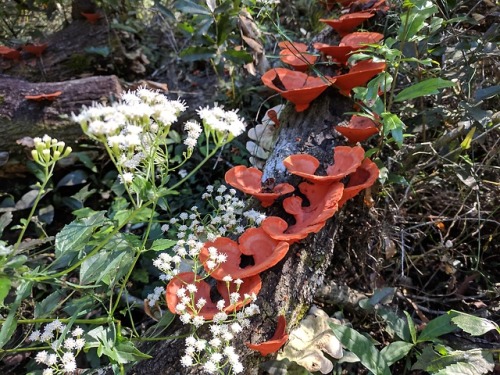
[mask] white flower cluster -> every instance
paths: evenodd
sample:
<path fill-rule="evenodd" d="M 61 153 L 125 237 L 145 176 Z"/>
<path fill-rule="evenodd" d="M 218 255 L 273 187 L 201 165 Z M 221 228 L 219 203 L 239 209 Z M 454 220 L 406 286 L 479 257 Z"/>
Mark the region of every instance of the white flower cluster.
<path fill-rule="evenodd" d="M 184 143 L 191 151 L 196 146 L 197 142 L 198 139 L 202 131 L 202 127 L 201 126 L 198 122 L 194 121 L 189 121 L 184 124 L 184 129 L 187 133 L 187 137 L 184 141 Z"/>
<path fill-rule="evenodd" d="M 237 191 L 222 185 L 216 189 L 210 184 L 202 196 L 211 208 L 211 213 L 202 217 L 196 206 L 192 207 L 189 213 L 183 212 L 176 218 L 172 218 L 169 223 L 162 226 L 162 231 L 167 232 L 171 227 L 175 227 L 176 236 L 178 240 L 176 244 L 169 253 L 161 253 L 153 262 L 154 266 L 164 273 L 161 277 L 166 282 L 181 272 L 191 271 L 193 262 L 197 263 L 200 251 L 206 241 L 213 241 L 218 237 L 234 234 L 238 235 L 244 232 L 246 226 L 258 226 L 266 217 L 263 213 L 253 210 L 243 212 L 244 201 L 236 197 Z M 225 261 L 226 255 L 217 253 L 215 248 L 210 251 L 210 259 L 207 263 L 210 269 L 216 269 L 217 265 Z"/>
<path fill-rule="evenodd" d="M 65 330 L 66 326 L 57 319 L 46 325 L 43 331 L 37 330 L 33 331 L 28 339 L 31 341 L 38 341 L 50 344 L 52 352 L 44 350 L 37 353 L 34 360 L 38 363 L 49 367 L 43 370 L 43 375 L 49 375 L 73 373 L 77 369 L 76 358 L 79 353 L 85 346 L 85 339 L 81 338 L 84 332 L 80 327 L 76 327 L 71 333 L 71 337 L 65 338 L 63 342 L 58 336 Z"/>
<path fill-rule="evenodd" d="M 237 111 L 226 111 L 216 103 L 214 107 L 212 108 L 207 107 L 203 108 L 200 107 L 197 111 L 198 115 L 202 119 L 204 124 L 214 131 L 224 134 L 229 134 L 236 137 L 242 134 L 245 130 L 246 126 L 242 119 L 238 116 Z"/>
<path fill-rule="evenodd" d="M 146 298 L 148 305 L 151 307 L 155 306 L 156 304 L 165 293 L 165 288 L 161 287 L 155 287 L 153 293 L 148 294 L 148 296 Z"/>
<path fill-rule="evenodd" d="M 232 341 L 242 330 L 251 324 L 248 318 L 260 312 L 258 306 L 252 303 L 239 312 L 235 313 L 231 318 L 222 311 L 214 317 L 213 322 L 209 327 L 211 336 L 210 340 L 201 339 L 194 335 L 187 338 L 185 354 L 181 359 L 182 366 L 187 367 L 201 365 L 203 372 L 211 374 L 218 373 L 225 367 L 229 366 L 230 373 L 238 374 L 243 372 L 244 368 L 237 353 L 232 345 Z M 255 299 L 255 296 L 248 296 L 244 297 Z"/>

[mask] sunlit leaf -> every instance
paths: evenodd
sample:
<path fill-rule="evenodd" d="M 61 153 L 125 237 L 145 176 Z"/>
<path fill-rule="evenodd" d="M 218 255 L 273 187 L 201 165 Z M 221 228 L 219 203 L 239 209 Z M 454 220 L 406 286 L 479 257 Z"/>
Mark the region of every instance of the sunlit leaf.
<path fill-rule="evenodd" d="M 403 90 L 395 97 L 394 102 L 401 102 L 407 100 L 415 99 L 415 98 L 433 94 L 438 94 L 440 89 L 450 87 L 457 85 L 454 82 L 440 78 L 431 78 L 424 81 L 415 84 Z"/>
<path fill-rule="evenodd" d="M 500 334 L 500 329 L 496 323 L 490 320 L 483 318 L 478 317 L 468 314 L 453 310 L 448 313 L 451 317 L 452 322 L 456 324 L 459 328 L 473 336 L 478 336 L 483 335 L 488 332 L 492 330 L 497 330 Z"/>

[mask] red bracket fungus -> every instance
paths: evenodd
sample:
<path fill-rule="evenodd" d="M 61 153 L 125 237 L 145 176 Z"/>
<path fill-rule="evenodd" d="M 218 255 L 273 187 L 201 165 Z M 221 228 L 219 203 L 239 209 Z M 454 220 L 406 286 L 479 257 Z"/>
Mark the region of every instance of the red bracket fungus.
<path fill-rule="evenodd" d="M 313 156 L 306 154 L 299 154 L 291 155 L 284 159 L 283 163 L 290 173 L 300 176 L 309 181 L 320 184 L 326 184 L 339 181 L 346 176 L 354 172 L 361 164 L 364 157 L 364 151 L 362 147 L 358 146 L 353 147 L 345 146 L 337 146 L 334 150 L 334 164 L 328 166 L 326 170 L 327 176 L 319 176 L 314 174 L 319 166 L 320 162 Z"/>
<path fill-rule="evenodd" d="M 301 112 L 307 109 L 312 101 L 318 97 L 327 87 L 335 82 L 335 78 L 327 77 L 322 78 L 310 76 L 302 72 L 289 70 L 284 68 L 275 68 L 266 72 L 261 78 L 264 85 L 278 92 L 281 96 L 295 104 L 295 108 L 297 112 Z"/>
<path fill-rule="evenodd" d="M 292 185 L 285 183 L 277 184 L 270 192 L 263 191 L 262 184 L 262 172 L 256 168 L 240 165 L 232 168 L 226 172 L 225 177 L 226 183 L 239 190 L 245 193 L 253 196 L 260 201 L 263 207 L 268 207 L 272 205 L 276 199 L 283 195 L 293 192 L 295 189 Z"/>
<path fill-rule="evenodd" d="M 354 143 L 360 142 L 364 141 L 373 135 L 378 134 L 379 129 L 374 121 L 366 117 L 362 116 L 358 116 L 354 115 L 351 118 L 347 126 L 338 125 L 335 128 L 338 132 L 348 139 L 349 142 Z"/>
<path fill-rule="evenodd" d="M 284 316 L 280 315 L 278 319 L 277 327 L 273 335 L 270 340 L 257 344 L 246 343 L 246 346 L 250 349 L 257 351 L 263 356 L 277 352 L 286 342 L 288 340 L 288 336 L 286 333 L 286 320 Z"/>
<path fill-rule="evenodd" d="M 44 43 L 42 44 L 29 44 L 25 45 L 22 47 L 23 51 L 30 53 L 36 56 L 36 57 L 40 57 L 46 49 L 48 45 L 46 44 L 48 43 Z"/>
<path fill-rule="evenodd" d="M 339 46 L 343 46 L 360 47 L 367 44 L 375 44 L 379 42 L 384 38 L 383 34 L 375 32 L 354 32 L 344 36 L 340 41 Z"/>
<path fill-rule="evenodd" d="M 353 88 L 363 86 L 371 79 L 378 74 L 385 70 L 387 64 L 383 61 L 379 62 L 375 62 L 371 60 L 363 60 L 353 65 L 347 74 L 336 76 L 335 86 L 339 88 L 341 94 L 346 96 L 350 96 L 350 93 Z"/>
<path fill-rule="evenodd" d="M 15 49 L 4 46 L 0 46 L 0 56 L 5 59 L 10 60 L 20 60 L 21 56 L 20 51 L 19 51 Z"/>
<path fill-rule="evenodd" d="M 287 241 L 291 244 L 305 238 L 311 233 L 316 233 L 324 227 L 326 220 L 332 217 L 338 209 L 338 201 L 342 198 L 343 187 L 342 183 L 336 182 L 329 184 L 312 184 L 306 182 L 299 184 L 299 189 L 307 198 L 309 202 L 309 206 L 302 206 L 303 201 L 301 197 L 296 196 L 287 198 L 283 201 L 283 206 L 286 212 L 294 216 L 295 220 L 295 224 L 289 226 L 285 220 L 275 216 L 270 216 L 263 221 L 261 227 L 273 238 L 277 240 Z"/>
<path fill-rule="evenodd" d="M 179 289 L 184 288 L 189 284 L 193 284 L 198 288 L 194 295 L 195 304 L 201 297 L 208 302 L 198 311 L 194 311 L 186 306 L 186 311 L 192 316 L 199 315 L 208 320 L 213 319 L 214 315 L 220 312 L 216 305 L 211 298 L 211 287 L 209 283 L 205 281 L 202 277 L 192 272 L 185 272 L 177 275 L 169 282 L 166 288 L 166 297 L 167 305 L 170 311 L 175 314 L 179 314 L 175 307 L 180 303 L 180 298 L 177 293 Z M 250 303 L 250 301 L 239 300 L 235 305 L 230 303 L 230 293 L 237 291 L 234 283 L 231 283 L 228 291 L 227 283 L 223 281 L 217 281 L 216 288 L 219 293 L 226 303 L 223 311 L 229 313 L 241 309 L 245 304 Z M 244 279 L 238 291 L 239 295 L 250 294 L 258 294 L 262 285 L 260 276 L 256 275 L 252 277 Z"/>
<path fill-rule="evenodd" d="M 287 253 L 289 248 L 289 244 L 283 241 L 279 241 L 272 238 L 260 227 L 247 229 L 239 238 L 239 244 L 231 239 L 224 237 L 220 237 L 212 242 L 206 242 L 200 252 L 200 259 L 206 271 L 209 272 L 214 279 L 220 280 L 229 275 L 234 279 L 242 279 L 256 275 L 276 265 Z M 210 269 L 206 264 L 210 257 L 209 250 L 210 247 L 215 247 L 219 253 L 223 253 L 227 255 L 227 260 L 214 269 Z M 253 257 L 254 264 L 241 268 L 242 257 L 244 255 Z"/>
<path fill-rule="evenodd" d="M 356 12 L 343 15 L 337 19 L 321 19 L 318 21 L 325 23 L 334 29 L 340 36 L 344 36 L 353 31 L 356 27 L 360 25 L 366 20 L 374 16 L 374 13 L 360 12 Z"/>
<path fill-rule="evenodd" d="M 367 158 L 363 160 L 361 165 L 353 174 L 349 176 L 349 181 L 346 185 L 344 189 L 342 197 L 338 204 L 339 208 L 343 206 L 347 200 L 351 199 L 355 196 L 361 191 L 373 185 L 377 179 L 379 175 L 379 170 L 377 166 L 374 162 Z"/>
<path fill-rule="evenodd" d="M 295 42 L 286 40 L 278 43 L 278 46 L 281 50 L 286 49 L 299 52 L 306 52 L 307 50 L 307 45 L 303 43 L 299 42 Z"/>
<path fill-rule="evenodd" d="M 284 49 L 280 51 L 280 60 L 284 63 L 291 66 L 298 71 L 302 71 L 302 72 L 306 71 L 309 67 L 315 63 L 318 58 L 318 56 L 309 53 L 303 52 L 296 52 L 292 50 L 288 49 Z"/>
<path fill-rule="evenodd" d="M 86 13 L 82 12 L 81 14 L 84 18 L 85 16 L 86 21 L 91 24 L 95 24 L 98 20 L 102 18 L 102 15 L 98 13 Z"/>
<path fill-rule="evenodd" d="M 57 91 L 53 93 L 44 94 L 32 95 L 25 95 L 25 99 L 35 101 L 53 101 L 62 94 L 62 91 Z"/>

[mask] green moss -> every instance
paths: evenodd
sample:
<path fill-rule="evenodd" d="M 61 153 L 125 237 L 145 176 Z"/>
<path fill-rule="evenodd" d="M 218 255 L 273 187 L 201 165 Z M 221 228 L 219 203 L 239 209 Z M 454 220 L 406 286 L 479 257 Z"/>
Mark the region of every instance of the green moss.
<path fill-rule="evenodd" d="M 91 70 L 92 69 L 93 57 L 88 55 L 82 54 L 75 54 L 70 57 L 70 58 L 65 64 L 65 66 L 75 73 L 80 73 Z"/>

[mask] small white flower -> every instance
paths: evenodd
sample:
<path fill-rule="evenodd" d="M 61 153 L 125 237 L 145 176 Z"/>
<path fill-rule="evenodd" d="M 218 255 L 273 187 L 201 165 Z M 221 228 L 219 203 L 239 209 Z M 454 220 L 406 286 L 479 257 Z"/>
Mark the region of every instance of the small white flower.
<path fill-rule="evenodd" d="M 76 337 L 76 336 L 80 336 L 83 335 L 84 331 L 83 329 L 77 326 L 72 332 L 72 335 Z"/>
<path fill-rule="evenodd" d="M 40 340 L 41 332 L 38 330 L 36 330 L 32 332 L 28 338 L 29 341 L 36 341 Z"/>
<path fill-rule="evenodd" d="M 181 358 L 181 362 L 182 366 L 187 367 L 188 367 L 192 366 L 194 362 L 192 357 L 188 355 L 186 355 Z"/>
<path fill-rule="evenodd" d="M 196 327 L 198 328 L 199 327 L 205 323 L 204 317 L 202 316 L 195 316 L 193 319 L 192 324 Z"/>
<path fill-rule="evenodd" d="M 43 363 L 45 364 L 48 358 L 48 352 L 44 350 L 45 351 L 38 352 L 36 356 L 35 357 L 35 361 L 38 363 Z"/>

